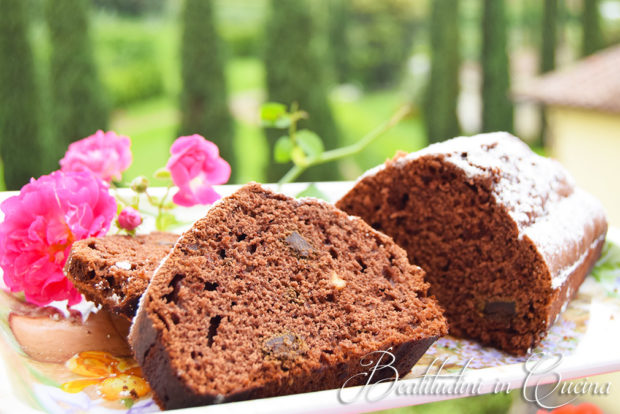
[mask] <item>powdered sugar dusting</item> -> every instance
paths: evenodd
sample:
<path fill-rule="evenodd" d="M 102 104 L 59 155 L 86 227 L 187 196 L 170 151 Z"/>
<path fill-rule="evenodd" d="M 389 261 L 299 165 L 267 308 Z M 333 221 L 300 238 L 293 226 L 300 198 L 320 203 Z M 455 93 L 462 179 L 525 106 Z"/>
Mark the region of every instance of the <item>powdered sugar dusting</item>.
<path fill-rule="evenodd" d="M 468 178 L 489 178 L 494 180 L 492 190 L 497 202 L 504 205 L 521 230 L 525 228 L 539 218 L 547 214 L 549 205 L 557 202 L 572 192 L 574 187 L 573 180 L 557 161 L 542 157 L 532 152 L 527 145 L 517 138 L 505 132 L 482 134 L 471 137 L 460 137 L 444 142 L 432 145 L 420 151 L 412 153 L 396 161 L 395 165 L 405 165 L 410 161 L 425 156 L 441 156 L 445 161 L 453 164 L 465 172 Z"/>
<path fill-rule="evenodd" d="M 597 243 L 602 243 L 605 236 L 596 237 L 595 224 L 605 220 L 603 209 L 595 198 L 582 190 L 577 188 L 570 196 L 562 199 L 554 205 L 553 214 L 542 217 L 524 230 L 522 234 L 530 239 L 538 247 L 538 251 L 542 255 L 549 267 L 550 272 L 554 275 L 552 282 L 552 288 L 559 288 L 576 268 L 584 261 L 591 248 L 594 248 Z"/>

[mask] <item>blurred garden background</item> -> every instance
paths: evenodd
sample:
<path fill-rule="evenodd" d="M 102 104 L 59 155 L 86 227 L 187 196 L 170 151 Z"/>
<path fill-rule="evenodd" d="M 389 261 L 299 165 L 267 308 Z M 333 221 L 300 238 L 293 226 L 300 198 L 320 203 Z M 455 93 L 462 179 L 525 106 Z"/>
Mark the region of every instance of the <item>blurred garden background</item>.
<path fill-rule="evenodd" d="M 411 151 L 455 135 L 497 130 L 508 130 L 542 149 L 544 119 L 538 104 L 515 104 L 510 91 L 521 81 L 566 65 L 620 41 L 620 0 L 609 0 L 243 0 L 0 0 L 0 153 L 4 166 L 3 188 L 18 190 L 28 179 L 55 170 L 68 144 L 104 128 L 132 138 L 134 161 L 124 180 L 147 175 L 166 163 L 170 144 L 178 135 L 198 133 L 218 144 L 223 155 L 233 166 L 232 182 L 276 181 L 287 168 L 273 163 L 269 146 L 281 133 L 262 129 L 258 116 L 262 101 L 297 102 L 311 116 L 299 126 L 319 133 L 328 149 L 355 142 L 406 103 L 413 104 L 413 112 L 406 119 L 356 157 L 309 171 L 302 179 L 311 180 L 353 179 L 366 169 L 380 163 L 397 150 Z"/>
<path fill-rule="evenodd" d="M 587 148 L 571 145 L 576 163 L 569 170 L 577 170 L 580 163 L 606 186 L 598 194 L 594 183 L 590 189 L 600 198 L 611 192 L 608 180 L 600 180 L 603 171 L 615 172 L 620 153 L 620 88 L 620 36 L 620 0 L 100 0 L 0 0 L 0 159 L 0 189 L 17 190 L 30 179 L 55 170 L 69 143 L 104 129 L 131 137 L 134 162 L 124 177 L 125 183 L 142 174 L 148 177 L 167 162 L 169 146 L 177 136 L 197 133 L 216 143 L 233 168 L 232 183 L 277 181 L 290 166 L 273 163 L 272 145 L 282 133 L 262 128 L 259 113 L 262 102 L 298 103 L 310 116 L 299 124 L 318 133 L 328 149 L 354 143 L 405 105 L 413 106 L 410 115 L 355 157 L 309 170 L 302 180 L 350 180 L 393 155 L 397 150 L 412 151 L 456 135 L 501 130 L 512 131 L 540 152 L 553 155 L 560 134 L 580 133 L 575 139 Z M 504 413 L 510 408 L 535 412 L 536 407 L 514 408 L 512 396 L 490 396 L 407 409 L 398 412 L 467 412 Z M 620 198 L 604 201 L 616 225 L 620 224 Z M 544 74 L 579 68 L 586 75 L 545 78 Z M 578 96 L 556 98 L 549 83 L 563 94 L 570 92 Z M 598 152 L 595 158 L 582 160 L 589 147 Z M 586 109 L 584 113 L 566 112 L 565 107 Z M 606 134 L 610 139 L 599 143 L 593 139 Z M 561 117 L 582 122 L 576 127 Z M 612 398 L 607 404 L 620 404 Z"/>

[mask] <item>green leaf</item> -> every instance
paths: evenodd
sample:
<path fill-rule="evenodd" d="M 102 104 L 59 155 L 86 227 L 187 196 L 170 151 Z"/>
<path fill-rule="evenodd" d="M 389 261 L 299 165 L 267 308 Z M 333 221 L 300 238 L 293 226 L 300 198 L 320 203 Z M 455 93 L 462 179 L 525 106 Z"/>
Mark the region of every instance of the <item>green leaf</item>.
<path fill-rule="evenodd" d="M 288 128 L 291 124 L 291 120 L 289 116 L 288 115 L 284 115 L 284 116 L 274 121 L 261 121 L 261 126 L 264 127 L 269 128 L 284 129 Z"/>
<path fill-rule="evenodd" d="M 282 129 L 286 129 L 290 126 L 292 122 L 290 116 L 287 114 L 274 121 L 271 127 Z"/>
<path fill-rule="evenodd" d="M 281 128 L 279 129 L 288 128 L 291 124 L 291 118 L 289 114 L 285 105 L 279 103 L 269 102 L 271 103 L 266 103 L 261 106 L 260 116 L 261 120 L 262 126 L 266 127 L 275 128 Z"/>
<path fill-rule="evenodd" d="M 163 212 L 157 216 L 156 221 L 156 226 L 157 230 L 162 231 L 166 231 L 171 228 L 182 224 L 172 213 Z"/>
<path fill-rule="evenodd" d="M 171 173 L 164 167 L 163 167 L 154 172 L 154 176 L 155 178 L 162 179 L 167 179 L 171 178 Z"/>
<path fill-rule="evenodd" d="M 134 405 L 135 401 L 131 398 L 124 398 L 126 399 L 122 399 L 121 401 L 125 407 L 129 409 Z"/>
<path fill-rule="evenodd" d="M 260 109 L 260 117 L 262 121 L 270 122 L 274 122 L 283 116 L 287 115 L 287 109 L 285 105 L 280 103 L 272 102 L 267 102 L 262 105 Z"/>
<path fill-rule="evenodd" d="M 296 142 L 303 150 L 307 157 L 312 160 L 318 158 L 324 151 L 324 147 L 323 143 L 320 138 L 317 134 L 308 130 L 304 129 L 297 132 L 295 136 Z"/>
<path fill-rule="evenodd" d="M 597 262 L 591 273 L 596 280 L 600 282 L 607 282 L 605 281 L 613 282 L 616 278 L 620 277 L 620 246 L 613 242 L 607 241 L 604 246 L 600 259 Z"/>
<path fill-rule="evenodd" d="M 321 191 L 319 189 L 315 184 L 316 183 L 312 183 L 308 185 L 308 187 L 296 195 L 297 198 L 304 197 L 311 197 L 328 201 L 328 197 Z"/>
<path fill-rule="evenodd" d="M 266 103 L 261 106 L 260 115 L 262 124 L 264 127 L 279 128 L 288 128 L 291 123 L 290 114 L 287 113 L 287 110 L 285 105 L 279 103 L 269 102 L 271 103 Z"/>
<path fill-rule="evenodd" d="M 276 142 L 274 148 L 274 160 L 279 163 L 286 163 L 291 161 L 292 153 L 294 147 L 289 137 L 287 136 L 281 136 Z"/>
<path fill-rule="evenodd" d="M 303 149 L 299 146 L 296 146 L 292 149 L 291 154 L 291 158 L 294 163 L 300 167 L 306 167 L 308 164 L 308 160 L 306 155 Z"/>

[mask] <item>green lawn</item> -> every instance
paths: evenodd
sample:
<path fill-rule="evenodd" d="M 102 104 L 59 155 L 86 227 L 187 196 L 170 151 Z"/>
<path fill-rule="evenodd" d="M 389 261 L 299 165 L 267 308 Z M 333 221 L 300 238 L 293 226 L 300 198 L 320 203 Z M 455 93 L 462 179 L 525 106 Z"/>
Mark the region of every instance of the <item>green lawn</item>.
<path fill-rule="evenodd" d="M 256 90 L 262 90 L 264 87 L 264 77 L 265 79 L 264 67 L 259 59 L 255 58 L 238 58 L 231 61 L 227 69 L 228 93 L 233 94 Z"/>
<path fill-rule="evenodd" d="M 150 179 L 155 171 L 165 165 L 169 155 L 168 151 L 173 139 L 176 135 L 178 128 L 178 112 L 171 98 L 160 98 L 131 106 L 126 109 L 117 111 L 112 115 L 111 129 L 120 134 L 129 136 L 132 141 L 133 162 L 130 168 L 124 175 L 124 180 L 128 182 L 137 176 L 143 175 Z M 157 180 L 152 180 L 153 184 L 158 184 Z"/>

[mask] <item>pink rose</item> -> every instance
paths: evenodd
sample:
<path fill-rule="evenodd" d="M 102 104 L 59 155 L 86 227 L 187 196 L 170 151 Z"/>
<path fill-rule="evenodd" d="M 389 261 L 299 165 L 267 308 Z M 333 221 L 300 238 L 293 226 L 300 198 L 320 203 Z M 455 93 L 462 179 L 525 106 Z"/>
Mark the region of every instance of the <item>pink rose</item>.
<path fill-rule="evenodd" d="M 219 156 L 219 149 L 215 144 L 198 135 L 180 137 L 174 142 L 170 150 L 171 156 L 166 167 L 170 172 L 174 183 L 180 190 L 172 197 L 175 204 L 188 207 L 198 204 L 210 204 L 220 198 L 211 185 L 226 183 L 230 177 L 231 169 L 229 164 Z"/>
<path fill-rule="evenodd" d="M 4 220 L 0 225 L 0 266 L 4 270 L 3 280 L 12 292 L 24 291 L 26 299 L 30 302 L 42 306 L 54 301 L 67 299 L 70 305 L 80 302 L 81 296 L 64 274 L 63 267 L 74 241 L 93 236 L 101 236 L 106 234 L 116 212 L 116 203 L 103 182 L 89 172 L 67 172 L 57 171 L 37 179 L 33 179 L 23 187 L 18 195 L 9 198 L 0 204 L 0 208 L 4 214 Z"/>
<path fill-rule="evenodd" d="M 142 223 L 142 218 L 139 212 L 133 208 L 128 206 L 124 208 L 121 212 L 118 217 L 118 223 L 120 228 L 130 231 L 134 230 L 137 227 Z"/>
<path fill-rule="evenodd" d="M 132 155 L 130 149 L 131 142 L 129 138 L 124 136 L 118 136 L 114 131 L 105 132 L 98 130 L 95 134 L 70 144 L 64 157 L 60 161 L 61 171 L 90 171 L 100 178 L 108 182 L 121 179 L 122 172 L 126 170 L 130 165 L 132 161 Z"/>

